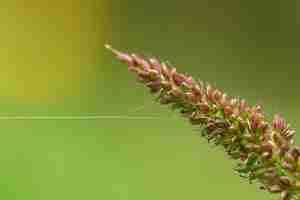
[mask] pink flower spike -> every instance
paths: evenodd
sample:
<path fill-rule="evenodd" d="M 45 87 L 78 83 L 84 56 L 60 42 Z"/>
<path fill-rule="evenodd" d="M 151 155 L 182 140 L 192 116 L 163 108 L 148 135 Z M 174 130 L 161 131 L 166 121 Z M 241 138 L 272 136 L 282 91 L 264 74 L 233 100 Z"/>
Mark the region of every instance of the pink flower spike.
<path fill-rule="evenodd" d="M 194 79 L 190 76 L 176 71 L 175 67 L 169 65 L 154 58 L 146 58 L 133 54 L 120 52 L 112 48 L 108 45 L 104 45 L 120 60 L 125 61 L 137 76 L 138 80 L 150 89 L 160 104 L 167 104 L 171 109 L 179 112 L 184 117 L 194 126 L 201 130 L 201 136 L 205 138 L 208 142 L 212 142 L 217 146 L 221 146 L 229 157 L 237 161 L 237 165 L 235 169 L 240 176 L 247 178 L 250 182 L 255 181 L 261 184 L 261 188 L 273 193 L 281 193 L 281 200 L 300 199 L 300 148 L 293 145 L 293 138 L 295 131 L 291 129 L 290 125 L 279 115 L 275 115 L 273 121 L 268 119 L 267 115 L 263 111 L 260 105 L 252 106 L 247 104 L 245 100 L 236 97 L 232 97 L 205 82 Z"/>

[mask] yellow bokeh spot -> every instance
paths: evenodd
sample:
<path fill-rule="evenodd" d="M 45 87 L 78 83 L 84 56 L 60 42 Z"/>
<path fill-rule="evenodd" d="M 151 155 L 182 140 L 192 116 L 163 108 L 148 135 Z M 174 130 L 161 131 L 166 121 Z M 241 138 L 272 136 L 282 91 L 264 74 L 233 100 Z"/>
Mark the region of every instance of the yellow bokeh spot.
<path fill-rule="evenodd" d="M 101 18 L 103 10 L 103 1 L 89 0 L 84 1 L 78 0 L 74 0 L 60 1 L 56 0 L 48 1 L 38 1 L 34 0 L 22 1 L 5 1 L 1 3 L 0 14 L 0 59 L 0 96 L 16 99 L 20 103 L 50 102 L 63 100 L 66 96 L 80 95 L 82 82 L 94 78 L 99 56 L 99 50 L 103 45 L 101 34 L 102 23 Z"/>

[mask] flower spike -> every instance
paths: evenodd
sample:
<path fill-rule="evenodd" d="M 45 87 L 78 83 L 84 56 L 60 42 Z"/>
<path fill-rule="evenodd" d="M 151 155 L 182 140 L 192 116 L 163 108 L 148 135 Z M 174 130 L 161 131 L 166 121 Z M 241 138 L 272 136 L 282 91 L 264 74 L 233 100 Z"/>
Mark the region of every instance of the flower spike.
<path fill-rule="evenodd" d="M 282 200 L 300 199 L 300 148 L 293 145 L 293 140 L 294 132 L 281 116 L 275 115 L 273 121 L 269 121 L 262 110 L 261 106 L 249 106 L 246 101 L 238 98 L 234 98 L 208 84 L 196 81 L 190 76 L 180 73 L 174 68 L 160 62 L 154 58 L 147 59 L 140 57 L 135 54 L 127 54 L 114 49 L 109 45 L 105 45 L 118 59 L 126 63 L 131 71 L 133 71 L 138 77 L 139 81 L 147 86 L 153 94 L 156 94 L 158 99 L 161 104 L 168 104 L 174 109 L 179 111 L 183 117 L 188 119 L 193 126 L 201 127 L 201 133 L 203 137 L 216 145 L 221 146 L 230 157 L 238 162 L 235 169 L 240 176 L 246 178 L 251 182 L 256 181 L 260 183 L 260 188 L 268 191 L 271 193 L 279 193 Z"/>

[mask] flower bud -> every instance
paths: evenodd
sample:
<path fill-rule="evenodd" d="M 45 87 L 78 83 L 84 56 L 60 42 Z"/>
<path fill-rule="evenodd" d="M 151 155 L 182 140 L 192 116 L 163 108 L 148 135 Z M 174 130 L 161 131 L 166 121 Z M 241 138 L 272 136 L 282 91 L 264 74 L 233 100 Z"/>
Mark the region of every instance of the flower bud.
<path fill-rule="evenodd" d="M 117 50 L 112 48 L 110 45 L 106 44 L 105 47 L 107 49 L 111 51 L 112 53 L 116 55 L 117 59 L 118 59 L 123 62 L 127 63 L 130 67 L 135 65 L 134 59 L 129 55 L 125 53 L 123 53 Z"/>
<path fill-rule="evenodd" d="M 215 125 L 220 128 L 228 128 L 229 126 L 228 122 L 224 121 L 226 120 L 220 119 L 216 119 L 215 121 Z"/>
<path fill-rule="evenodd" d="M 173 87 L 169 92 L 171 95 L 177 98 L 181 97 L 183 93 L 182 92 L 179 88 L 175 87 Z"/>
<path fill-rule="evenodd" d="M 139 56 L 135 54 L 132 54 L 131 57 L 132 57 L 134 62 L 135 62 L 137 66 L 144 70 L 148 70 L 150 69 L 150 65 L 146 60 Z"/>
<path fill-rule="evenodd" d="M 204 113 L 208 113 L 210 110 L 210 108 L 208 104 L 206 103 L 199 103 L 198 106 L 201 112 Z"/>
<path fill-rule="evenodd" d="M 149 81 L 149 73 L 148 72 L 139 70 L 137 73 L 139 82 L 144 83 L 150 82 Z"/>
<path fill-rule="evenodd" d="M 248 107 L 246 101 L 243 99 L 240 101 L 239 108 L 241 112 L 245 112 L 247 107 Z"/>
<path fill-rule="evenodd" d="M 271 159 L 273 155 L 273 146 L 270 142 L 266 142 L 262 144 L 261 147 L 262 153 L 262 157 L 266 159 Z"/>
<path fill-rule="evenodd" d="M 282 130 L 286 127 L 286 124 L 283 118 L 279 115 L 275 115 L 274 118 L 273 122 L 273 126 L 275 129 Z"/>
<path fill-rule="evenodd" d="M 271 159 L 272 157 L 272 153 L 268 152 L 263 152 L 262 154 L 262 158 L 266 159 L 267 160 Z"/>
<path fill-rule="evenodd" d="M 232 98 L 230 101 L 230 106 L 234 107 L 237 106 L 238 102 L 238 99 L 236 98 Z"/>
<path fill-rule="evenodd" d="M 256 144 L 252 143 L 248 143 L 245 147 L 247 149 L 252 152 L 258 151 L 260 148 L 260 146 Z"/>
<path fill-rule="evenodd" d="M 151 93 L 155 93 L 159 91 L 161 88 L 161 81 L 159 80 L 155 80 L 157 81 L 153 81 L 146 84 L 146 86 L 150 88 L 151 89 Z"/>
<path fill-rule="evenodd" d="M 187 101 L 191 102 L 192 103 L 197 103 L 197 99 L 198 100 L 196 96 L 195 97 L 194 93 L 190 92 L 186 92 L 185 94 Z"/>
<path fill-rule="evenodd" d="M 251 124 L 249 125 L 251 125 L 251 129 L 254 130 L 256 130 L 259 126 L 260 120 L 257 114 L 255 112 L 251 117 L 251 121 L 250 119 Z"/>
<path fill-rule="evenodd" d="M 191 89 L 191 90 L 195 95 L 200 97 L 201 99 L 202 95 L 201 88 L 200 89 L 199 85 L 194 85 Z"/>
<path fill-rule="evenodd" d="M 272 152 L 273 148 L 274 148 L 273 144 L 269 141 L 265 142 L 261 145 L 262 151 L 267 152 Z"/>
<path fill-rule="evenodd" d="M 287 161 L 283 161 L 282 164 L 283 168 L 291 172 L 295 171 L 296 170 L 295 166 Z"/>
<path fill-rule="evenodd" d="M 290 152 L 289 152 L 295 161 L 299 161 L 298 160 L 300 156 L 300 148 L 298 147 L 295 147 L 291 148 Z"/>
<path fill-rule="evenodd" d="M 214 103 L 215 103 L 219 102 L 222 95 L 222 92 L 216 89 L 215 89 L 212 95 L 213 97 L 212 96 Z"/>
<path fill-rule="evenodd" d="M 280 147 L 279 148 L 283 146 L 284 145 L 284 141 L 279 135 L 275 133 L 274 135 L 273 133 L 273 140 L 276 145 Z"/>
<path fill-rule="evenodd" d="M 207 121 L 207 118 L 200 113 L 198 112 L 193 112 L 189 117 L 190 123 L 194 125 L 196 125 L 204 123 Z"/>
<path fill-rule="evenodd" d="M 228 97 L 226 93 L 223 93 L 219 103 L 220 103 L 221 106 L 224 107 L 228 105 L 229 104 L 228 99 Z"/>
<path fill-rule="evenodd" d="M 168 81 L 170 78 L 170 71 L 165 63 L 162 63 L 162 68 L 161 66 L 162 73 L 165 79 L 166 78 Z"/>
<path fill-rule="evenodd" d="M 289 177 L 285 176 L 280 176 L 282 177 L 279 177 L 280 184 L 284 187 L 288 187 L 292 185 L 292 182 Z"/>
<path fill-rule="evenodd" d="M 284 134 L 284 137 L 288 140 L 292 140 L 294 136 L 295 132 L 294 130 L 289 130 L 291 129 L 287 130 Z"/>
<path fill-rule="evenodd" d="M 257 106 L 254 106 L 253 110 L 255 111 L 253 112 L 260 113 L 262 112 L 262 106 L 260 105 L 255 105 Z"/>
<path fill-rule="evenodd" d="M 282 191 L 282 190 L 279 185 L 272 185 L 268 187 L 268 190 L 272 193 L 278 193 Z"/>
<path fill-rule="evenodd" d="M 148 71 L 149 75 L 149 79 L 153 81 L 154 81 L 158 79 L 159 79 L 160 74 L 159 73 L 159 72 L 153 69 L 151 69 Z"/>
<path fill-rule="evenodd" d="M 291 196 L 289 192 L 287 191 L 282 191 L 280 195 L 281 199 L 282 200 L 290 200 L 291 198 Z"/>
<path fill-rule="evenodd" d="M 149 59 L 150 65 L 150 67 L 155 70 L 159 72 L 161 72 L 161 66 L 160 62 L 156 59 L 155 58 L 151 58 Z"/>
<path fill-rule="evenodd" d="M 214 97 L 213 99 L 214 90 L 212 86 L 208 84 L 206 87 L 206 92 L 207 98 L 211 101 L 213 101 Z"/>
<path fill-rule="evenodd" d="M 233 108 L 230 106 L 228 105 L 224 107 L 224 113 L 226 117 L 227 115 L 227 117 L 232 115 L 233 113 Z"/>
<path fill-rule="evenodd" d="M 188 87 L 191 87 L 195 85 L 196 84 L 193 78 L 193 77 L 190 76 L 185 79 L 185 83 L 186 83 Z"/>
<path fill-rule="evenodd" d="M 171 74 L 173 81 L 176 86 L 178 86 L 183 85 L 181 84 L 185 81 L 186 77 L 182 74 L 176 72 L 175 69 L 176 68 L 172 68 L 175 70 L 171 70 Z"/>
<path fill-rule="evenodd" d="M 162 104 L 168 104 L 172 102 L 173 102 L 173 97 L 170 95 L 166 95 L 162 96 L 159 100 L 159 102 Z"/>

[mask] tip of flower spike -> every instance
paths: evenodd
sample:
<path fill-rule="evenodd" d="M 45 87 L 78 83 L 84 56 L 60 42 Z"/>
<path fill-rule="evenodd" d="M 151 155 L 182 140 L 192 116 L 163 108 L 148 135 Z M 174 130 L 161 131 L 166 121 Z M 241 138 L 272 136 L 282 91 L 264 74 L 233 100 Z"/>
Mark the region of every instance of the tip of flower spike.
<path fill-rule="evenodd" d="M 131 66 L 132 64 L 133 66 L 133 58 L 129 55 L 125 53 L 123 53 L 115 49 L 108 44 L 105 44 L 104 47 L 108 50 L 112 52 L 118 59 L 126 63 Z"/>
<path fill-rule="evenodd" d="M 111 47 L 109 44 L 105 44 L 104 47 L 108 49 L 112 48 Z"/>
<path fill-rule="evenodd" d="M 108 50 L 115 54 L 116 55 L 118 55 L 120 52 L 113 48 L 112 47 L 111 45 L 107 44 L 105 44 L 104 47 Z"/>

